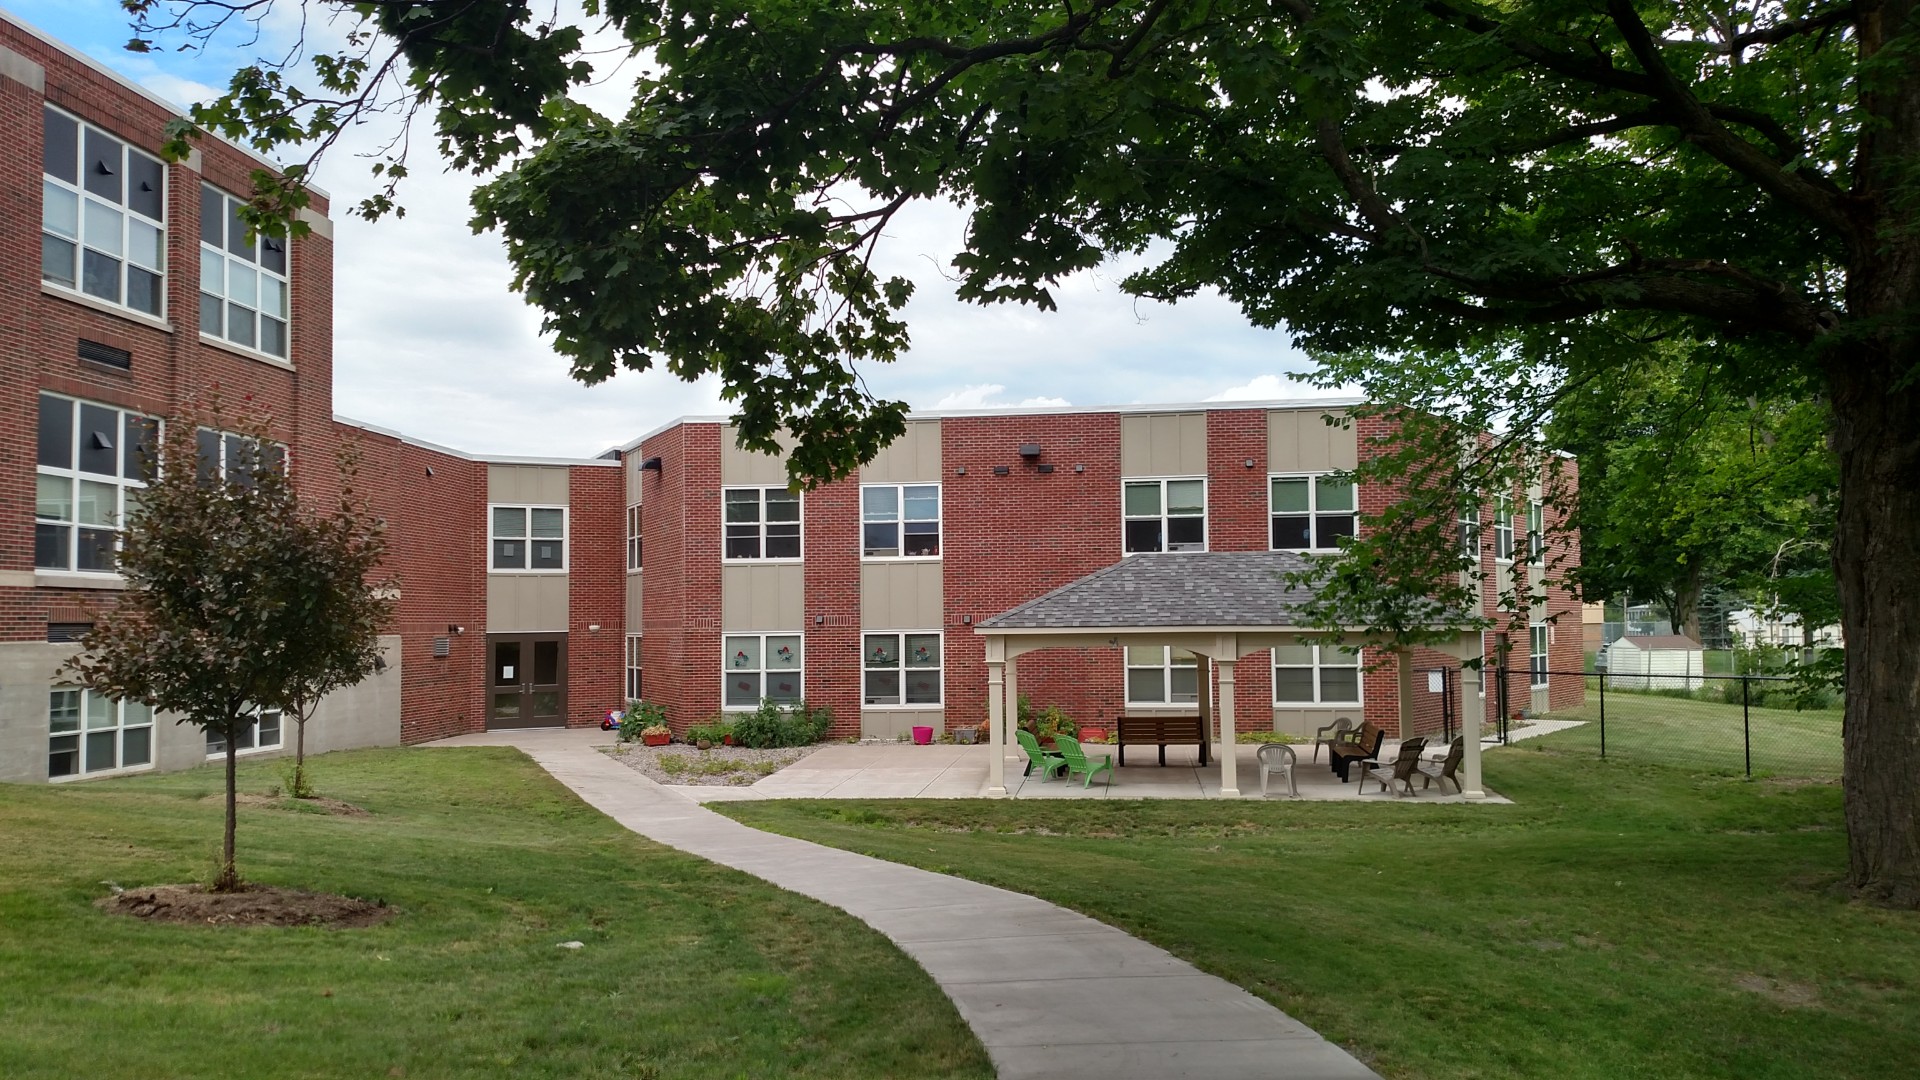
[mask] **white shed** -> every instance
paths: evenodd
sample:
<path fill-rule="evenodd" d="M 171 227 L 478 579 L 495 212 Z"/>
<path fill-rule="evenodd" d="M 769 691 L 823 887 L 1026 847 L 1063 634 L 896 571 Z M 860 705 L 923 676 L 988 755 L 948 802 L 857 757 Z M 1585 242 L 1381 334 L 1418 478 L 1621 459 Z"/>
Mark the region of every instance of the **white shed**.
<path fill-rule="evenodd" d="M 1609 688 L 1636 690 L 1672 689 L 1697 690 L 1704 686 L 1704 657 L 1702 644 L 1686 635 L 1633 635 L 1621 637 L 1605 648 Z"/>

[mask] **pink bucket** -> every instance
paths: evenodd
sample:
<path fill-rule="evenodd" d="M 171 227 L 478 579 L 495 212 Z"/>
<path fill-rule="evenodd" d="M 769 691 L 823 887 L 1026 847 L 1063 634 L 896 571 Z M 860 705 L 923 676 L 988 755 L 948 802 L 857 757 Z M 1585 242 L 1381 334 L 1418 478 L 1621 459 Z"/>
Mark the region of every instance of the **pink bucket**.
<path fill-rule="evenodd" d="M 913 726 L 911 730 L 914 743 L 918 745 L 930 745 L 933 739 L 933 728 L 929 726 Z"/>

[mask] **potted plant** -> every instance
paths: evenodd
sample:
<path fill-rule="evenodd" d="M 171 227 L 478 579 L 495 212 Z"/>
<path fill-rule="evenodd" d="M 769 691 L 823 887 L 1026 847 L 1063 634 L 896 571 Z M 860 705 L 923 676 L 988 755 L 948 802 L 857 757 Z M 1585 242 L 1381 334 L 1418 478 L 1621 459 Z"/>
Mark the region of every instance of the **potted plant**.
<path fill-rule="evenodd" d="M 646 727 L 641 730 L 641 741 L 648 746 L 665 746 L 671 741 L 671 730 L 664 724 L 657 723 Z"/>

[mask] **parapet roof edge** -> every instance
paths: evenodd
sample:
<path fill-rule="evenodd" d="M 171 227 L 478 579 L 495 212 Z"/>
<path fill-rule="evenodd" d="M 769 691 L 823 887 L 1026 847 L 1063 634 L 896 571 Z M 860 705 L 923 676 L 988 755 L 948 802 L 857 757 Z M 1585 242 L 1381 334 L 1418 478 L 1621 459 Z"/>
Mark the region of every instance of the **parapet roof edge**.
<path fill-rule="evenodd" d="M 336 413 L 332 419 L 337 423 L 391 438 L 403 443 L 461 459 L 484 464 L 554 466 L 585 466 L 609 468 L 621 468 L 622 461 L 602 457 L 586 458 L 514 456 L 508 455 L 478 455 L 409 436 L 398 431 Z"/>
<path fill-rule="evenodd" d="M 179 106 L 65 42 L 55 37 L 3 7 L 0 7 L 0 19 L 12 25 L 128 89 L 182 118 L 187 117 L 187 112 Z M 214 132 L 208 131 L 205 135 L 245 155 L 270 169 L 284 172 L 286 165 L 272 160 L 249 148 L 233 142 Z M 326 190 L 310 182 L 307 187 L 315 193 L 331 201 L 333 196 Z"/>
<path fill-rule="evenodd" d="M 1113 405 L 1008 407 L 917 411 L 908 413 L 908 421 L 971 417 L 1120 413 L 1127 414 L 1208 411 L 1218 409 L 1305 409 L 1317 407 L 1344 408 L 1364 404 L 1365 396 L 1339 395 L 1338 396 L 1170 403 L 1138 403 Z M 626 443 L 611 447 L 608 452 L 629 453 L 644 442 L 676 427 L 689 424 L 732 423 L 732 417 L 712 415 L 685 415 L 663 424 Z"/>

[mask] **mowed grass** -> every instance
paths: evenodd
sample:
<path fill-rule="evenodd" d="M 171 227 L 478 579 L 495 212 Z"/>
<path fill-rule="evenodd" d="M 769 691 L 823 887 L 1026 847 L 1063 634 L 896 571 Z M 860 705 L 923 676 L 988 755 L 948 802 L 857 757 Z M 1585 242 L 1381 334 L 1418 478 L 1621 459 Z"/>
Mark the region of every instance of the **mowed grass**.
<path fill-rule="evenodd" d="M 1745 775 L 1750 740 L 1751 763 L 1754 776 L 1839 779 L 1842 765 L 1842 709 L 1750 708 L 1744 716 L 1742 705 L 1610 690 L 1605 697 L 1605 739 L 1607 756 L 1624 760 L 1671 765 L 1694 771 Z M 1595 756 L 1601 751 L 1600 700 L 1596 682 L 1592 679 L 1582 707 L 1551 712 L 1545 719 L 1588 721 L 1584 726 L 1540 737 L 1540 746 Z"/>
<path fill-rule="evenodd" d="M 1039 895 L 1134 933 L 1267 999 L 1394 1078 L 1734 1078 L 1754 1080 L 1911 1076 L 1920 1064 L 1920 916 L 1852 905 L 1839 888 L 1846 863 L 1835 785 L 1741 780 L 1521 747 L 1488 754 L 1489 784 L 1517 801 L 1513 806 L 1155 801 L 895 802 L 737 802 L 715 808 L 752 825 Z"/>
<path fill-rule="evenodd" d="M 242 874 L 258 882 L 383 899 L 401 911 L 388 925 L 355 931 L 154 925 L 96 910 L 107 887 L 206 880 L 213 870 L 221 819 L 217 770 L 58 787 L 0 786 L 0 1075 L 9 1079 L 87 1077 L 900 1077 L 990 1077 L 985 1053 L 926 974 L 884 939 L 846 914 L 637 837 L 591 810 L 515 750 L 387 750 L 325 756 L 315 762 L 322 793 L 366 807 L 368 818 L 243 807 L 238 841 Z M 241 787 L 260 792 L 278 780 L 272 764 L 244 768 Z"/>

